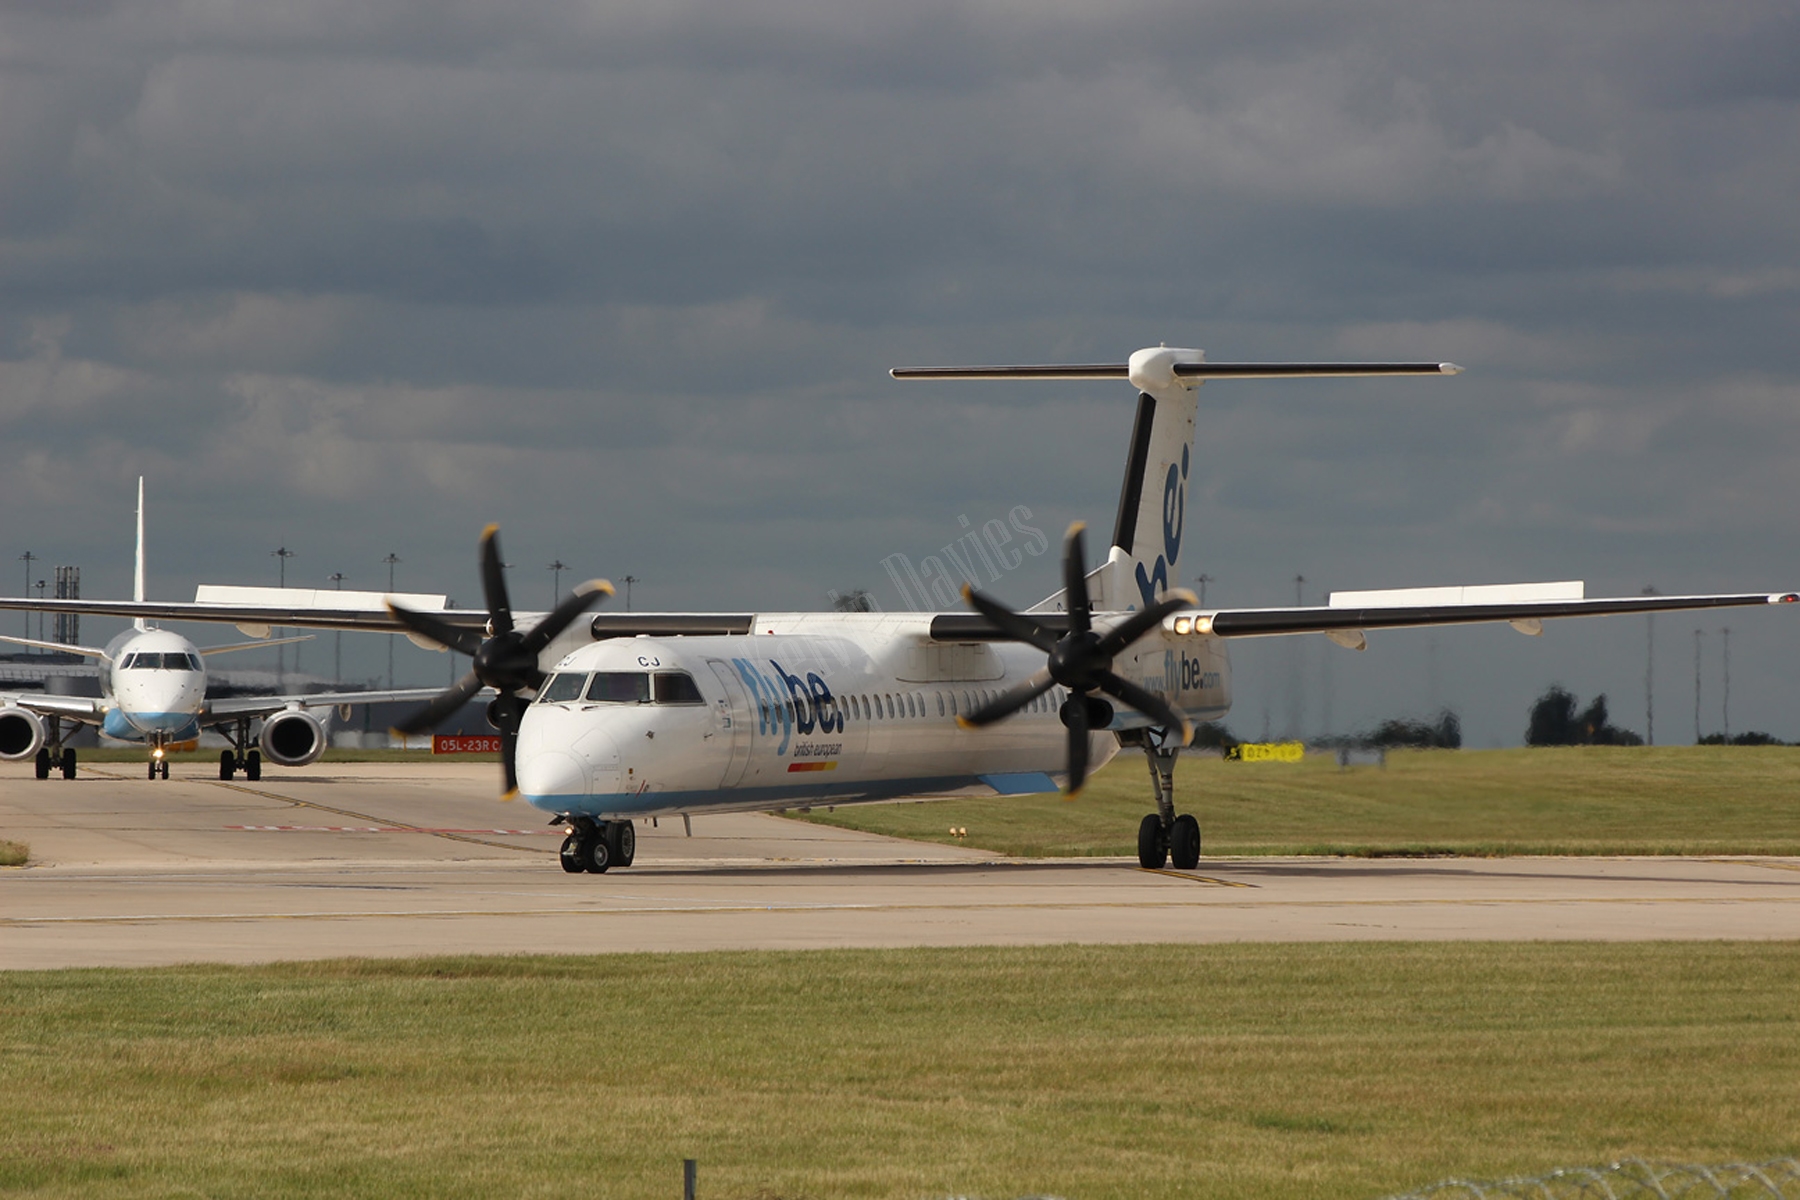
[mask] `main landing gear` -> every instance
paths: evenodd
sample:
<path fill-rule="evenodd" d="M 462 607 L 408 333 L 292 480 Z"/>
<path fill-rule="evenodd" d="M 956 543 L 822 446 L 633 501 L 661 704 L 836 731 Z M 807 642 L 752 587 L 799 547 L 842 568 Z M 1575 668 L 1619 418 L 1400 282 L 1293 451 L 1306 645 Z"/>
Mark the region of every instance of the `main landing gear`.
<path fill-rule="evenodd" d="M 77 775 L 77 758 L 75 748 L 66 747 L 55 750 L 45 746 L 37 752 L 34 763 L 36 779 L 48 779 L 53 771 L 60 770 L 64 779 L 74 779 Z"/>
<path fill-rule="evenodd" d="M 48 779 L 53 772 L 59 770 L 64 779 L 75 779 L 77 775 L 77 757 L 75 748 L 62 745 L 62 727 L 60 717 L 52 715 L 48 717 L 45 744 L 41 746 L 34 757 L 35 777 L 40 780 Z"/>
<path fill-rule="evenodd" d="M 1137 744 L 1143 749 L 1148 763 L 1158 811 L 1145 816 L 1140 824 L 1138 836 L 1138 855 L 1141 867 L 1154 870 L 1170 865 L 1179 870 L 1197 869 L 1201 848 L 1201 833 L 1197 819 L 1190 814 L 1175 814 L 1173 795 L 1173 770 L 1180 746 L 1157 730 L 1143 730 L 1129 744 Z"/>
<path fill-rule="evenodd" d="M 569 873 L 604 873 L 614 866 L 629 868 L 635 857 L 635 828 L 630 820 L 598 821 L 582 816 L 568 822 L 574 828 L 561 846 L 560 857 L 562 868 Z"/>
<path fill-rule="evenodd" d="M 239 718 L 231 726 L 219 725 L 214 728 L 233 742 L 233 748 L 220 751 L 219 778 L 225 781 L 230 781 L 239 770 L 248 782 L 260 781 L 261 757 L 259 750 L 251 746 L 249 718 Z"/>

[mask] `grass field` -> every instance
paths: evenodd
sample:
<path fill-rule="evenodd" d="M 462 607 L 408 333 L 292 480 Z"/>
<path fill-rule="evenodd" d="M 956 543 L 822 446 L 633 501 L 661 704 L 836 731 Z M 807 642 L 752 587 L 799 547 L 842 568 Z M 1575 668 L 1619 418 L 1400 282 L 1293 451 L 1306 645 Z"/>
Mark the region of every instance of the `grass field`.
<path fill-rule="evenodd" d="M 1405 751 L 1388 754 L 1385 769 L 1370 763 L 1340 770 L 1330 755 L 1312 755 L 1300 764 L 1227 762 L 1212 756 L 1184 756 L 1176 771 L 1177 807 L 1200 818 L 1204 853 L 1213 855 L 1429 853 L 1504 854 L 1800 854 L 1800 747 L 1572 747 L 1477 751 Z M 1140 818 L 1154 808 L 1142 754 L 1127 751 L 1096 776 L 1075 802 L 1054 795 L 855 806 L 803 814 L 812 821 L 924 840 L 948 842 L 950 827 L 967 828 L 967 844 L 1019 856 L 1131 855 Z"/>
<path fill-rule="evenodd" d="M 29 860 L 29 847 L 24 843 L 10 840 L 0 839 L 0 867 L 11 866 L 21 866 Z"/>
<path fill-rule="evenodd" d="M 0 1191 L 38 1196 L 676 1197 L 682 1157 L 699 1158 L 701 1197 L 907 1197 L 1052 1193 L 1067 1197 L 1378 1197 L 1452 1175 L 1495 1177 L 1635 1155 L 1691 1161 L 1763 1160 L 1800 1149 L 1800 946 L 1792 944 L 1462 944 L 1451 943 L 854 951 L 339 963 L 0 975 Z"/>

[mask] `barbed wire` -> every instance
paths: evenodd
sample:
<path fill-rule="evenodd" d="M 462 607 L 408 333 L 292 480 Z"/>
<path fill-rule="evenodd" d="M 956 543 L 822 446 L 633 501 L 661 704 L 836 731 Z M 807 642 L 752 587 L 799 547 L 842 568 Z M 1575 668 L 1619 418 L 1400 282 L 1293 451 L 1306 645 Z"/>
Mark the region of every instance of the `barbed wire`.
<path fill-rule="evenodd" d="M 1448 1179 L 1390 1200 L 1604 1200 L 1800 1200 L 1800 1159 L 1784 1158 L 1756 1164 L 1734 1163 L 1717 1166 L 1649 1161 L 1639 1158 L 1629 1158 L 1602 1166 L 1559 1169 L 1544 1175 L 1489 1181 Z"/>

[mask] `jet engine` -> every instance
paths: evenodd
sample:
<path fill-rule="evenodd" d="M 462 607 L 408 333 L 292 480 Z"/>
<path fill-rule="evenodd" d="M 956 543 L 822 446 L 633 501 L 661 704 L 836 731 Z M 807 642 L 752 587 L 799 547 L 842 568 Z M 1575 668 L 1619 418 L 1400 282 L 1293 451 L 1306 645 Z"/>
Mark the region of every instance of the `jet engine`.
<path fill-rule="evenodd" d="M 15 761 L 32 757 L 44 745 L 44 728 L 41 720 L 35 713 L 14 707 L 0 708 L 0 759 Z"/>
<path fill-rule="evenodd" d="M 308 765 L 319 758 L 328 743 L 323 723 L 308 711 L 293 709 L 270 716 L 264 722 L 258 739 L 264 757 L 280 766 L 297 767 Z"/>

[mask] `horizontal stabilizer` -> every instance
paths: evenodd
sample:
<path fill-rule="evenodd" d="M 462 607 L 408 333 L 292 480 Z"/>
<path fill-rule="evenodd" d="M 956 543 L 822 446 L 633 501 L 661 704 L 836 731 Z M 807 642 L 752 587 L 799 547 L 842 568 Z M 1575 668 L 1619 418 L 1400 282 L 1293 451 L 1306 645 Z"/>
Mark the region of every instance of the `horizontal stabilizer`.
<path fill-rule="evenodd" d="M 1174 376 L 1191 379 L 1236 378 L 1294 378 L 1428 375 L 1456 375 L 1464 369 L 1452 363 L 1226 363 L 1184 362 L 1171 364 Z M 902 380 L 1021 379 L 1052 380 L 1125 379 L 1131 377 L 1128 363 L 1104 364 L 1026 365 L 961 367 L 924 367 L 892 368 L 891 377 Z"/>

